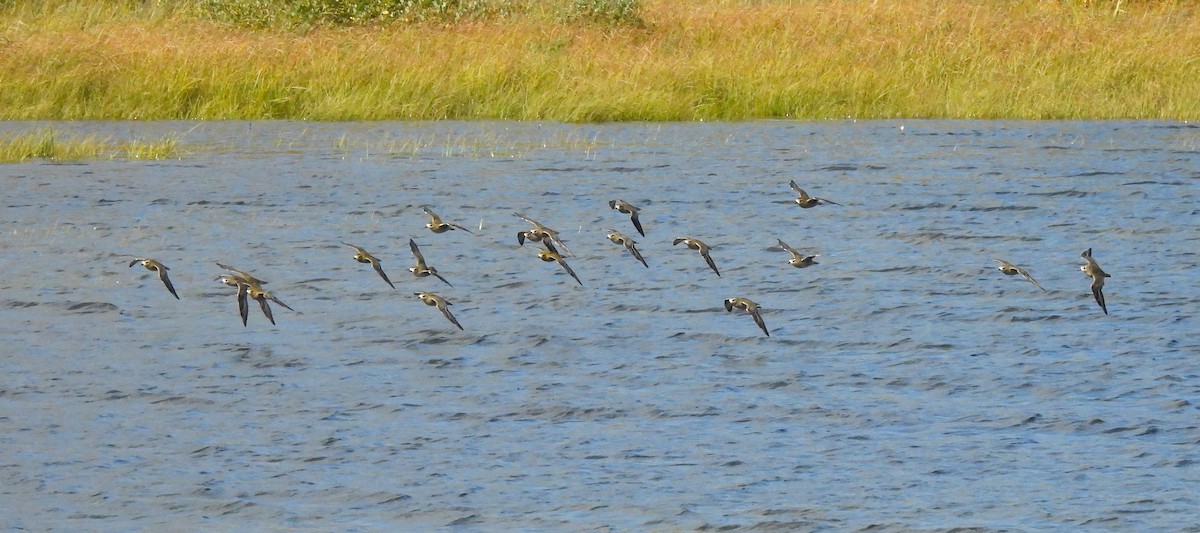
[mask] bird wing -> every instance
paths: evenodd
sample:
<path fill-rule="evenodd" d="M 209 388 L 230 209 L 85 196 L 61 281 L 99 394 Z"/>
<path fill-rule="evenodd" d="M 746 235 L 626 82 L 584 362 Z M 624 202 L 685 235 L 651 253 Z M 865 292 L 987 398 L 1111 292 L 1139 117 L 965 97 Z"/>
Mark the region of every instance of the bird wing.
<path fill-rule="evenodd" d="M 382 278 L 386 282 L 394 289 L 395 289 L 393 284 L 383 270 L 379 261 L 377 260 L 371 262 L 374 269 Z"/>
<path fill-rule="evenodd" d="M 267 281 L 256 278 L 245 271 L 239 270 L 221 263 L 217 262 L 217 266 L 235 274 L 236 274 L 244 280 L 256 284 L 264 285 L 268 283 Z"/>
<path fill-rule="evenodd" d="M 569 275 L 570 275 L 582 286 L 582 282 L 576 274 L 560 255 L 557 257 L 557 261 Z"/>
<path fill-rule="evenodd" d="M 248 290 L 247 285 L 238 283 L 237 288 L 237 297 L 239 312 L 241 318 L 243 322 L 244 327 L 247 325 L 249 312 L 248 297 Z"/>
<path fill-rule="evenodd" d="M 761 315 L 758 309 L 756 309 L 750 313 L 756 323 L 762 330 L 768 336 L 770 336 L 769 332 Z"/>
<path fill-rule="evenodd" d="M 435 226 L 440 225 L 442 221 L 439 216 L 427 207 L 423 207 L 422 209 L 424 213 L 430 217 L 431 221 L 430 223 Z"/>
<path fill-rule="evenodd" d="M 274 326 L 275 324 L 272 312 L 269 305 L 265 294 L 262 294 L 257 300 L 259 301 L 260 307 L 265 315 Z"/>
<path fill-rule="evenodd" d="M 1095 301 L 1099 304 L 1106 315 L 1108 314 L 1104 295 L 1102 291 L 1103 283 L 1102 278 L 1097 277 L 1091 286 Z"/>
<path fill-rule="evenodd" d="M 639 220 L 637 211 L 635 209 L 631 214 L 631 220 L 636 230 L 645 238 L 645 234 L 643 228 Z"/>
<path fill-rule="evenodd" d="M 410 239 L 410 249 L 413 255 L 416 260 L 418 268 L 427 268 L 425 260 L 418 247 L 414 240 Z"/>
<path fill-rule="evenodd" d="M 635 245 L 632 241 L 627 241 L 626 246 L 633 256 L 637 259 L 648 269 L 648 265 L 641 253 L 637 249 Z"/>
<path fill-rule="evenodd" d="M 786 251 L 796 256 L 802 256 L 797 250 L 785 243 L 781 239 L 777 239 L 779 245 Z"/>
<path fill-rule="evenodd" d="M 1024 269 L 1025 268 L 1016 267 L 1018 272 L 1027 280 L 1036 286 L 1041 290 L 1046 291 L 1033 277 L 1028 270 Z"/>
<path fill-rule="evenodd" d="M 278 304 L 286 308 L 291 311 L 296 312 L 296 311 L 281 300 L 272 294 L 267 292 L 263 292 L 265 298 Z"/>
<path fill-rule="evenodd" d="M 461 324 L 457 320 L 450 311 L 446 305 L 441 305 L 443 306 L 439 306 L 442 313 L 447 319 L 461 330 L 465 331 Z"/>
<path fill-rule="evenodd" d="M 714 262 L 710 255 L 706 252 L 701 252 L 701 254 L 704 258 L 712 270 L 719 276 L 721 275 Z"/>
<path fill-rule="evenodd" d="M 164 267 L 159 269 L 159 276 L 161 280 L 169 291 L 178 299 L 180 299 L 173 285 L 168 276 L 166 267 Z"/>

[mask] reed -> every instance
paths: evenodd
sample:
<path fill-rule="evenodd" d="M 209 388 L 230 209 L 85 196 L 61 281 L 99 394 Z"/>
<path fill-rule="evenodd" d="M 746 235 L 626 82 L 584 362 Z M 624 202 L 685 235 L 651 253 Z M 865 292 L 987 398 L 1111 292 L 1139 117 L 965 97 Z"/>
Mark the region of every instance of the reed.
<path fill-rule="evenodd" d="M 1200 57 L 1200 3 L 1190 0 L 951 2 L 944 0 L 833 0 L 818 2 L 711 0 L 683 3 L 661 0 L 605 0 L 430 2 L 460 8 L 457 12 L 322 18 L 299 14 L 239 16 L 213 8 L 213 3 L 114 0 L 87 2 L 13 2 L 0 9 L 0 119 L 275 119 L 360 120 L 499 119 L 580 121 L 895 118 L 1144 119 L 1200 119 L 1200 81 L 1193 58 Z M 296 6 L 305 2 L 230 2 L 223 5 Z M 423 4 L 417 1 L 362 2 L 372 5 Z"/>
<path fill-rule="evenodd" d="M 46 128 L 21 133 L 0 136 L 0 163 L 11 163 L 37 159 L 60 161 L 104 158 L 109 159 L 163 159 L 177 157 L 179 153 L 179 139 L 174 133 L 154 141 L 138 140 L 116 142 L 109 139 L 91 135 L 80 138 L 67 137 L 63 138 L 52 129 Z"/>

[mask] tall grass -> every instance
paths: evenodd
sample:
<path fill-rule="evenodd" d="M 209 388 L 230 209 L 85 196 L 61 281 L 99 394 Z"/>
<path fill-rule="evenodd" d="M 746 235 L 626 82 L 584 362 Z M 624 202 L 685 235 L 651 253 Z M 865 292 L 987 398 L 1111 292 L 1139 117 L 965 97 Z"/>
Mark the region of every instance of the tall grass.
<path fill-rule="evenodd" d="M 212 7 L 223 0 L 55 2 L 0 3 L 0 118 L 9 119 L 548 119 L 570 121 L 659 120 L 738 120 L 758 118 L 998 118 L 1055 119 L 1115 118 L 1200 119 L 1200 79 L 1195 58 L 1200 56 L 1200 3 L 1190 0 L 950 2 L 946 0 L 812 1 L 700 0 L 686 3 L 663 0 L 486 0 L 407 3 L 458 6 L 449 16 L 383 16 L 303 18 L 293 13 L 268 17 L 231 14 Z M 279 7 L 324 1 L 227 0 L 230 5 Z M 396 4 L 399 0 L 361 0 L 368 5 Z"/>
<path fill-rule="evenodd" d="M 11 163 L 37 159 L 60 161 L 103 158 L 114 159 L 164 159 L 176 157 L 179 152 L 179 138 L 174 135 L 168 135 L 158 140 L 149 141 L 137 140 L 118 142 L 90 135 L 82 138 L 62 137 L 52 129 L 47 128 L 21 133 L 0 136 L 0 163 Z"/>

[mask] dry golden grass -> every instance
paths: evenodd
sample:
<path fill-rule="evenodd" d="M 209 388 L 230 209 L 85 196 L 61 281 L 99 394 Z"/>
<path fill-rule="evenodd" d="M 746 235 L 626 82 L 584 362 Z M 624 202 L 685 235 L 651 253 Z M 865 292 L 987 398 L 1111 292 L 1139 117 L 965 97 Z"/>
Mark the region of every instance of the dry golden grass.
<path fill-rule="evenodd" d="M 544 119 L 574 121 L 645 120 L 737 120 L 759 118 L 854 118 L 1200 119 L 1200 14 L 1192 1 L 1073 2 L 1013 1 L 974 4 L 936 0 L 731 1 L 710 0 L 687 3 L 653 0 L 640 6 L 644 27 L 578 24 L 541 16 L 509 17 L 450 24 L 403 24 L 258 30 L 223 25 L 151 4 L 102 3 L 98 6 L 58 9 L 48 15 L 31 8 L 0 10 L 0 118 L 11 119 Z"/>

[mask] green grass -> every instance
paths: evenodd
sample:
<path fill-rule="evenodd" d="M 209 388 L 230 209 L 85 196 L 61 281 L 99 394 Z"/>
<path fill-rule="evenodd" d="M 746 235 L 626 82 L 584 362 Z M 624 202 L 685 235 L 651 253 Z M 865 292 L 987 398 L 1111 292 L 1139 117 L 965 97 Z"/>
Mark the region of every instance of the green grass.
<path fill-rule="evenodd" d="M 476 119 L 588 121 L 897 118 L 1124 119 L 1200 120 L 1200 79 L 1195 58 L 1200 56 L 1200 3 L 1195 0 L 1020 0 L 959 4 L 936 0 L 825 1 L 749 0 L 286 0 L 100 0 L 89 2 L 0 1 L 0 119 L 231 119 L 410 120 Z"/>
<path fill-rule="evenodd" d="M 138 140 L 118 142 L 90 135 L 82 138 L 62 137 L 52 129 L 40 129 L 13 135 L 0 136 L 0 163 L 11 163 L 39 159 L 55 161 L 64 161 L 90 159 L 165 159 L 178 157 L 180 152 L 178 136 L 171 134 L 154 141 Z"/>

